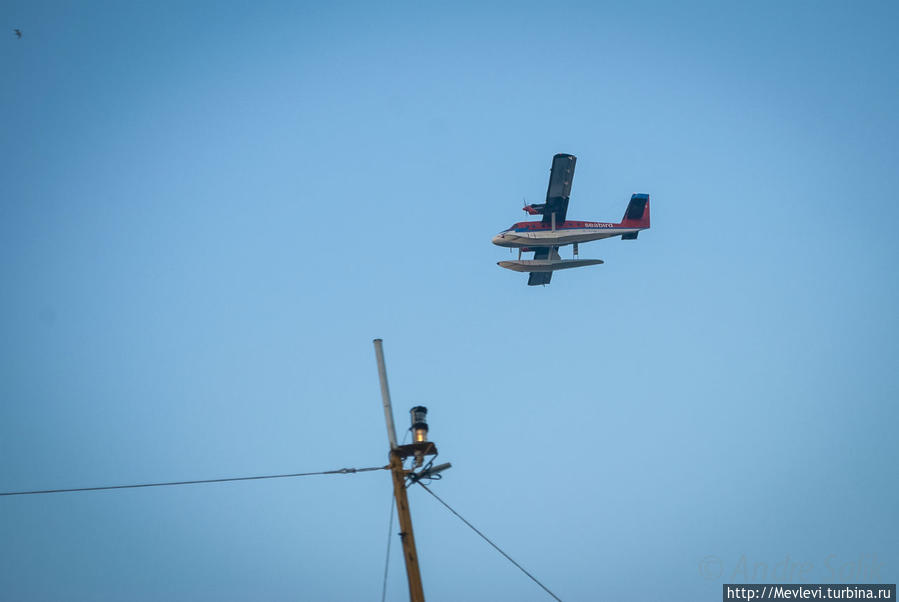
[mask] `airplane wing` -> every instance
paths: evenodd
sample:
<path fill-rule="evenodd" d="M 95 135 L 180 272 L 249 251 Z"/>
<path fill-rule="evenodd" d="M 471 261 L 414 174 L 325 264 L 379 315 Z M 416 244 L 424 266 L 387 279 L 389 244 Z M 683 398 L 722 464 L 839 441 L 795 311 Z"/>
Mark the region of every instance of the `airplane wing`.
<path fill-rule="evenodd" d="M 552 220 L 552 212 L 556 214 L 555 219 L 557 224 L 566 220 L 570 192 L 572 184 L 576 161 L 576 156 L 565 154 L 556 154 L 553 159 L 545 206 L 543 210 L 543 223 L 549 224 Z"/>
<path fill-rule="evenodd" d="M 552 272 L 531 272 L 529 275 L 528 286 L 545 285 L 550 283 L 552 275 Z"/>

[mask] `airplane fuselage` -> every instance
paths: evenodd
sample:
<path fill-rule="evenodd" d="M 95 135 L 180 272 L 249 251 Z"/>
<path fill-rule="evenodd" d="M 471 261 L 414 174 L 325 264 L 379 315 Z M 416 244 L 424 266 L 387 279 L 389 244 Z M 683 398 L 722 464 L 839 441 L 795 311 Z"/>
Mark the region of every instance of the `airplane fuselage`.
<path fill-rule="evenodd" d="M 637 233 L 646 228 L 624 227 L 619 224 L 604 222 L 566 221 L 554 226 L 541 222 L 519 222 L 495 236 L 492 241 L 495 245 L 512 248 L 561 246 L 571 244 L 598 240 L 612 237 Z"/>

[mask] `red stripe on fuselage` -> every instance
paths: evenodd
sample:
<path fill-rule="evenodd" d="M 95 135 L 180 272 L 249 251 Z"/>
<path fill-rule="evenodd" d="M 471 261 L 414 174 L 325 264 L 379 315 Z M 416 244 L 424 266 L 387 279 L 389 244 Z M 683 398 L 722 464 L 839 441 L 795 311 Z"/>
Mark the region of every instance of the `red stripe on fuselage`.
<path fill-rule="evenodd" d="M 605 222 L 569 221 L 556 224 L 556 230 L 569 229 L 606 229 L 622 227 L 620 224 Z M 513 225 L 512 230 L 543 231 L 552 231 L 552 225 L 541 222 L 519 222 Z"/>

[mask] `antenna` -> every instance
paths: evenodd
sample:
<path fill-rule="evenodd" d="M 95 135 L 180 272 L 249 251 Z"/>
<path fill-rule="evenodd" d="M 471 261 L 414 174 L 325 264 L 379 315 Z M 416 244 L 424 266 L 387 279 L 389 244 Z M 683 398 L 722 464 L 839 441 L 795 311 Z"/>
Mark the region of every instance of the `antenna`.
<path fill-rule="evenodd" d="M 397 440 L 387 377 L 382 344 L 382 339 L 373 339 L 378 369 L 382 399 L 389 442 L 392 450 L 397 448 Z"/>

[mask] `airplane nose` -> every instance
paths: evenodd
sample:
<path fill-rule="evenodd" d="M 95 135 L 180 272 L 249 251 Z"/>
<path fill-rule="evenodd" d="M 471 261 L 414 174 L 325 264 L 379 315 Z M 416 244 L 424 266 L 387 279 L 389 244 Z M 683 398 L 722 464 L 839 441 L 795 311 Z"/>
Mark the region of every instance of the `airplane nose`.
<path fill-rule="evenodd" d="M 495 236 L 494 236 L 492 240 L 493 244 L 500 245 L 502 240 L 504 239 L 504 235 L 502 233 Z"/>

